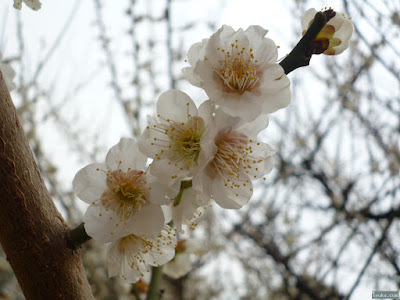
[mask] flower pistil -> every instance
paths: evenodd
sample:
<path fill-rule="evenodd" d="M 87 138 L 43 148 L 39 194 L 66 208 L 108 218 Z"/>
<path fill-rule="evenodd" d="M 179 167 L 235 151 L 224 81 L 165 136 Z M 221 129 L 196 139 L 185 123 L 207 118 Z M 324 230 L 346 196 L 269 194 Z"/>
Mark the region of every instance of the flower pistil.
<path fill-rule="evenodd" d="M 223 55 L 224 59 L 218 67 L 212 66 L 212 68 L 217 75 L 221 78 L 225 86 L 229 88 L 233 92 L 241 94 L 252 89 L 263 75 L 257 73 L 257 66 L 258 60 L 254 58 L 253 50 L 252 48 L 248 49 L 245 47 L 238 47 L 238 40 L 234 40 L 236 42 L 231 44 L 231 51 L 226 51 L 225 49 L 217 48 Z"/>

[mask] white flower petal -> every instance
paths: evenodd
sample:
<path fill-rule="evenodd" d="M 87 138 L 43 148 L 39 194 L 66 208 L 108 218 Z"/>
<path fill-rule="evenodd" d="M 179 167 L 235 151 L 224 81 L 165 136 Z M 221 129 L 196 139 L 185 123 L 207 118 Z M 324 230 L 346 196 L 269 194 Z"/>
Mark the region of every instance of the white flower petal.
<path fill-rule="evenodd" d="M 151 158 L 155 158 L 157 153 L 161 157 L 159 158 L 163 157 L 163 153 L 159 153 L 160 151 L 159 147 L 157 147 L 157 141 L 161 141 L 165 139 L 165 132 L 158 130 L 157 122 L 153 120 L 151 120 L 146 129 L 145 128 L 142 135 L 138 140 L 138 146 L 141 152 Z"/>
<path fill-rule="evenodd" d="M 189 175 L 189 170 L 183 167 L 183 164 L 173 163 L 170 160 L 166 159 L 155 159 L 152 163 L 150 167 L 150 171 L 152 175 L 159 178 L 159 180 L 163 183 L 168 184 L 172 184 L 173 182 L 179 178 Z"/>
<path fill-rule="evenodd" d="M 144 235 L 155 238 L 164 226 L 164 216 L 160 206 L 150 205 L 144 206 L 138 213 L 134 215 L 127 221 L 121 220 L 119 216 L 111 210 L 107 211 L 100 205 L 91 205 L 88 209 L 84 217 L 85 229 L 88 235 L 98 242 L 105 243 L 111 242 L 130 234 L 140 235 L 140 236 Z"/>
<path fill-rule="evenodd" d="M 118 216 L 111 211 L 106 211 L 101 204 L 97 204 L 89 206 L 85 214 L 83 219 L 86 233 L 95 240 L 101 243 L 106 243 L 111 242 L 125 235 L 119 231 L 119 226 L 115 225 L 121 223 Z"/>
<path fill-rule="evenodd" d="M 260 178 L 267 174 L 271 172 L 274 164 L 274 160 L 273 156 L 276 152 L 274 148 L 269 145 L 265 143 L 255 141 L 250 144 L 253 150 L 252 155 L 255 157 L 259 158 L 259 162 L 252 164 L 251 168 L 247 168 L 248 174 L 252 180 Z"/>
<path fill-rule="evenodd" d="M 96 164 L 91 164 L 81 169 L 75 176 L 73 180 L 73 187 L 76 194 L 79 198 L 87 203 L 91 204 L 99 200 L 104 191 L 106 187 L 106 182 L 107 178 L 106 173 L 107 169 L 105 164 L 94 163 Z"/>
<path fill-rule="evenodd" d="M 269 114 L 274 112 L 289 105 L 291 97 L 290 85 L 290 81 L 285 74 L 283 68 L 278 64 L 274 65 L 270 65 L 265 73 L 265 76 L 261 80 L 260 86 L 262 86 L 262 90 L 261 93 L 267 95 L 262 103 L 262 114 Z"/>
<path fill-rule="evenodd" d="M 127 138 L 121 138 L 120 142 L 112 147 L 109 151 L 106 157 L 106 164 L 109 170 L 116 170 L 120 169 L 127 172 L 128 168 L 134 170 L 141 170 L 144 168 L 147 161 L 147 157 L 142 154 L 139 150 L 137 143 L 133 139 Z"/>
<path fill-rule="evenodd" d="M 194 66 L 197 62 L 200 59 L 204 59 L 205 49 L 206 46 L 208 42 L 208 39 L 203 39 L 202 42 L 196 43 L 191 46 L 188 51 L 188 61 L 190 65 Z"/>
<path fill-rule="evenodd" d="M 163 270 L 166 275 L 174 279 L 177 279 L 187 274 L 192 268 L 192 264 L 190 254 L 185 252 L 177 255 L 176 255 L 175 259 L 171 261 L 167 264 L 164 266 Z"/>
<path fill-rule="evenodd" d="M 182 69 L 182 72 L 184 76 L 192 85 L 197 87 L 201 87 L 201 79 L 198 75 L 193 72 L 194 70 L 194 68 L 192 67 L 186 67 Z"/>
<path fill-rule="evenodd" d="M 253 25 L 248 27 L 245 32 L 246 32 L 246 36 L 247 36 L 251 39 L 259 39 L 261 42 L 262 40 L 262 39 L 268 32 L 269 31 L 265 29 L 258 25 Z"/>
<path fill-rule="evenodd" d="M 336 15 L 328 21 L 326 25 L 330 25 L 334 27 L 335 31 L 335 33 L 340 29 L 342 25 L 345 20 L 345 18 L 341 15 L 337 13 L 336 14 Z"/>
<path fill-rule="evenodd" d="M 121 271 L 120 260 L 119 244 L 117 240 L 109 245 L 107 252 L 107 261 L 108 273 L 109 277 L 113 277 L 118 275 Z M 136 281 L 139 280 L 140 276 L 141 275 L 139 275 Z"/>
<path fill-rule="evenodd" d="M 334 37 L 337 38 L 338 38 L 343 41 L 349 41 L 354 32 L 354 26 L 353 24 L 350 20 L 346 19 L 345 18 L 340 28 L 335 32 Z M 337 48 L 336 46 L 335 50 Z"/>
<path fill-rule="evenodd" d="M 262 115 L 258 117 L 258 118 L 251 122 L 242 122 L 236 126 L 240 131 L 245 132 L 248 136 L 252 138 L 256 138 L 259 133 L 268 127 L 269 123 L 269 119 L 268 115 Z"/>
<path fill-rule="evenodd" d="M 247 91 L 242 95 L 240 95 L 227 93 L 220 97 L 216 104 L 220 105 L 222 110 L 228 114 L 234 117 L 239 117 L 246 121 L 251 121 L 258 117 L 262 111 L 262 104 L 259 100 L 259 96 Z M 246 101 L 243 101 L 243 95 L 247 98 Z"/>
<path fill-rule="evenodd" d="M 223 29 L 220 34 L 216 33 L 210 37 L 210 41 L 208 45 L 210 46 L 212 38 L 213 39 L 214 38 L 222 45 L 230 46 L 234 41 L 238 40 L 238 46 L 240 49 L 243 48 L 248 48 L 250 45 L 249 38 L 241 27 L 236 32 L 232 27 L 225 25 L 222 26 Z M 226 48 L 227 52 L 229 49 L 227 46 Z M 251 34 L 255 32 L 251 31 Z M 214 49 L 211 50 L 215 50 L 215 47 Z"/>
<path fill-rule="evenodd" d="M 149 187 L 148 193 L 149 203 L 159 205 L 163 205 L 168 204 L 171 202 L 171 198 L 175 197 L 179 190 L 180 189 L 175 186 L 168 186 L 167 184 L 160 182 L 160 179 L 154 176 L 147 176 L 148 178 L 147 183 Z M 168 196 L 169 198 L 165 197 Z"/>
<path fill-rule="evenodd" d="M 194 73 L 194 67 L 200 59 L 202 60 L 204 59 L 205 51 L 208 41 L 208 39 L 203 39 L 203 41 L 198 43 L 193 44 L 189 49 L 188 52 L 188 61 L 191 66 L 192 67 L 187 67 L 182 69 L 183 74 L 192 85 L 199 87 L 201 86 L 201 79 L 198 75 Z"/>
<path fill-rule="evenodd" d="M 164 227 L 165 221 L 164 215 L 160 205 L 148 205 L 145 206 L 127 222 L 126 226 L 124 226 L 122 231 L 123 235 L 133 234 L 141 236 L 156 237 L 163 227 Z"/>
<path fill-rule="evenodd" d="M 216 109 L 215 105 L 210 100 L 206 100 L 208 101 L 205 101 L 199 106 L 198 111 L 198 115 L 204 120 L 205 124 L 206 125 L 210 123 L 213 115 L 215 113 Z"/>
<path fill-rule="evenodd" d="M 157 112 L 162 118 L 166 119 L 170 119 L 180 123 L 181 122 L 186 122 L 188 119 L 188 115 L 197 116 L 197 109 L 195 104 L 191 98 L 185 93 L 178 90 L 171 90 L 161 94 L 157 103 Z"/>
<path fill-rule="evenodd" d="M 248 177 L 242 174 L 241 179 L 236 181 L 235 184 L 240 185 L 237 187 L 232 185 L 227 187 L 225 184 L 226 183 L 223 179 L 219 177 L 218 179 L 213 181 L 212 189 L 213 197 L 214 201 L 223 208 L 230 209 L 239 209 L 245 204 L 249 201 L 252 195 L 252 183 L 250 179 L 249 182 L 245 182 Z M 247 186 L 243 186 L 244 183 Z"/>
<path fill-rule="evenodd" d="M 200 142 L 201 146 L 201 149 L 198 160 L 198 163 L 201 168 L 204 168 L 213 158 L 218 149 L 216 145 L 215 144 L 215 137 L 220 129 L 214 124 L 216 123 L 212 123 L 207 129 L 203 135 Z"/>
<path fill-rule="evenodd" d="M 336 55 L 340 54 L 345 51 L 348 47 L 350 43 L 349 42 L 349 41 L 342 43 L 338 46 L 334 47 L 334 53 L 330 54 L 328 51 L 329 54 L 327 55 Z M 329 48 L 328 50 L 330 50 Z"/>
<path fill-rule="evenodd" d="M 174 257 L 175 253 L 175 251 L 174 247 L 165 247 L 162 252 L 155 252 L 157 251 L 152 252 L 148 252 L 143 255 L 145 259 L 148 263 L 149 265 L 157 267 L 165 264 L 170 261 Z"/>
<path fill-rule="evenodd" d="M 172 219 L 172 213 L 171 206 L 169 205 L 162 205 L 161 207 L 164 215 L 165 221 L 166 224 L 170 223 L 170 222 Z"/>
<path fill-rule="evenodd" d="M 273 40 L 264 37 L 269 31 L 259 26 L 253 26 L 255 25 L 249 27 L 246 31 L 246 35 L 251 41 L 251 45 L 253 48 L 254 54 L 258 61 L 265 63 L 270 64 L 276 63 L 278 55 L 277 47 Z"/>

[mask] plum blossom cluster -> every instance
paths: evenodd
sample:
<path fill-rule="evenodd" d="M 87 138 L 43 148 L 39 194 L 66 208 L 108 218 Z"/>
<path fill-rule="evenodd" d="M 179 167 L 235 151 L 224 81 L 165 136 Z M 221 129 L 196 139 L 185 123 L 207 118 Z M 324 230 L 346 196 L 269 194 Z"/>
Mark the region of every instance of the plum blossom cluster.
<path fill-rule="evenodd" d="M 155 115 L 148 118 L 148 124 L 138 141 L 124 137 L 109 150 L 104 163 L 97 163 L 86 166 L 77 173 L 73 182 L 74 189 L 78 197 L 90 205 L 84 217 L 85 230 L 90 237 L 104 243 L 110 243 L 108 251 L 108 267 L 110 276 L 120 275 L 129 282 L 136 282 L 149 270 L 149 266 L 159 266 L 173 260 L 168 269 L 173 277 L 180 277 L 190 269 L 189 254 L 182 255 L 187 244 L 177 241 L 177 232 L 182 233 L 186 225 L 193 227 L 196 223 L 196 219 L 211 201 L 226 209 L 239 209 L 251 199 L 253 192 L 253 181 L 262 178 L 272 170 L 275 149 L 258 139 L 259 133 L 268 127 L 270 114 L 289 105 L 291 95 L 290 82 L 283 68 L 277 62 L 278 52 L 274 42 L 266 37 L 267 31 L 259 26 L 251 26 L 246 30 L 235 30 L 229 26 L 224 25 L 210 37 L 190 47 L 188 54 L 188 66 L 182 70 L 188 82 L 206 91 L 208 98 L 197 107 L 188 94 L 178 90 L 165 91 L 158 99 Z M 338 54 L 348 42 L 341 30 L 346 30 L 347 19 L 332 22 L 318 39 L 328 38 L 327 54 Z M 308 11 L 302 24 L 308 24 L 313 12 Z M 176 272 L 176 265 L 185 260 L 185 268 Z M 153 160 L 147 168 L 148 158 Z"/>
<path fill-rule="evenodd" d="M 157 103 L 157 115 L 151 118 L 138 143 L 142 153 L 153 159 L 149 172 L 171 187 L 181 182 L 181 193 L 171 202 L 172 218 L 177 229 L 182 231 L 182 224 L 187 223 L 199 207 L 206 205 L 211 199 L 223 208 L 239 209 L 249 201 L 253 193 L 253 180 L 261 178 L 272 170 L 274 148 L 257 139 L 258 134 L 268 126 L 268 114 L 287 106 L 290 100 L 290 83 L 283 69 L 277 62 L 277 47 L 271 39 L 265 37 L 267 31 L 259 26 L 251 26 L 245 31 L 241 29 L 236 31 L 232 28 L 224 25 L 208 39 L 194 45 L 189 49 L 188 56 L 190 66 L 182 70 L 188 81 L 204 90 L 210 98 L 197 107 L 192 99 L 182 91 L 172 90 L 162 94 Z"/>
<path fill-rule="evenodd" d="M 175 256 L 176 233 L 166 223 L 161 205 L 166 204 L 176 195 L 176 191 L 166 185 L 161 183 L 154 176 L 143 170 L 148 159 L 139 150 L 134 139 L 122 138 L 119 143 L 111 148 L 107 154 L 105 163 L 96 163 L 86 166 L 77 173 L 73 181 L 74 190 L 80 199 L 90 204 L 84 217 L 85 229 L 88 235 L 99 242 L 110 243 L 107 254 L 109 276 L 121 275 L 125 279 L 135 283 L 149 271 L 149 266 L 159 266 L 171 260 Z"/>

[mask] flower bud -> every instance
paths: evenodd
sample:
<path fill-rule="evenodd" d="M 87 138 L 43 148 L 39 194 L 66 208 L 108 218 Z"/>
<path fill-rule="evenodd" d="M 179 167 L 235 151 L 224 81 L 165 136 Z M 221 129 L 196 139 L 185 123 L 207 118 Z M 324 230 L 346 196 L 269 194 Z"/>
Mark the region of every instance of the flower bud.
<path fill-rule="evenodd" d="M 327 23 L 319 33 L 313 42 L 311 53 L 314 54 L 337 55 L 343 52 L 349 45 L 349 41 L 354 31 L 354 27 L 351 21 L 343 14 L 338 14 L 330 8 L 322 12 L 328 21 Z M 317 12 L 313 7 L 305 12 L 301 22 L 302 24 L 302 34 L 304 35 L 312 23 Z"/>

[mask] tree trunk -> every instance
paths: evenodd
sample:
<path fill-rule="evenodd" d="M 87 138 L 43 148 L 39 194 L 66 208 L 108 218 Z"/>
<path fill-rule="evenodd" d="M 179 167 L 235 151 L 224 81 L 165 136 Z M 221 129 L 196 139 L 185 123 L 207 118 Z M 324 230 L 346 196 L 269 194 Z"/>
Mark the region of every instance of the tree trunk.
<path fill-rule="evenodd" d="M 26 299 L 35 299 L 39 300 L 50 299 L 66 299 L 70 300 L 85 299 L 94 299 L 83 268 L 80 257 L 80 251 L 74 250 L 70 247 L 69 228 L 56 208 L 46 188 L 30 149 L 4 81 L 0 71 L 0 242 L 7 256 L 9 262 L 17 278 Z"/>

